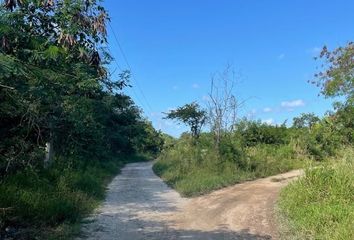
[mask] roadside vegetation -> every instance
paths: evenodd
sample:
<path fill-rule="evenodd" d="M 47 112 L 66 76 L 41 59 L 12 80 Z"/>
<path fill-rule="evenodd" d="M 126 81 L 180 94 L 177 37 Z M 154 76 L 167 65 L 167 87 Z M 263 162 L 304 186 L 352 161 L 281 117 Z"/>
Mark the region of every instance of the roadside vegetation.
<path fill-rule="evenodd" d="M 163 178 L 166 182 L 185 196 L 193 196 L 209 192 L 216 189 L 236 183 L 257 178 L 264 177 L 287 171 L 294 169 L 303 167 L 310 158 L 301 147 L 299 142 L 290 140 L 297 133 L 296 129 L 289 129 L 284 126 L 273 126 L 262 123 L 259 121 L 251 121 L 244 119 L 237 123 L 234 131 L 223 137 L 219 149 L 214 148 L 214 138 L 212 133 L 202 133 L 197 140 L 193 139 L 189 134 L 184 134 L 178 139 L 171 141 L 171 145 L 165 147 L 154 166 L 154 171 Z"/>
<path fill-rule="evenodd" d="M 354 184 L 354 152 L 353 148 L 354 134 L 354 57 L 354 44 L 350 42 L 347 46 L 330 51 L 324 46 L 319 59 L 325 69 L 317 74 L 312 82 L 321 88 L 321 93 L 326 97 L 336 97 L 336 101 L 333 105 L 334 109 L 321 118 L 311 113 L 304 113 L 293 119 L 291 127 L 285 123 L 278 125 L 271 125 L 252 120 L 236 118 L 236 113 L 242 104 L 233 93 L 235 82 L 235 75 L 228 65 L 223 72 L 215 74 L 211 81 L 211 89 L 208 103 L 205 109 L 194 103 L 180 107 L 167 113 L 166 118 L 181 122 L 191 127 L 191 133 L 185 133 L 177 139 L 169 138 L 162 152 L 154 166 L 154 171 L 184 196 L 196 196 L 235 183 L 272 175 L 299 168 L 307 169 L 304 177 L 285 188 L 281 195 L 279 206 L 281 218 L 288 224 L 288 229 L 284 236 L 292 238 L 305 239 L 353 239 L 354 193 L 353 188 Z M 202 129 L 203 125 L 207 132 L 193 132 L 193 129 Z M 205 127 L 205 123 L 209 126 L 209 130 Z"/>
<path fill-rule="evenodd" d="M 161 134 L 153 128 L 151 123 L 142 116 L 141 111 L 129 96 L 125 95 L 122 90 L 129 86 L 129 71 L 123 71 L 116 80 L 111 78 L 106 65 L 112 60 L 107 49 L 107 36 L 105 23 L 110 19 L 106 10 L 95 1 L 59 1 L 3 1 L 0 7 L 0 192 L 0 239 L 65 239 L 76 229 L 82 218 L 93 210 L 104 196 L 106 185 L 125 163 L 150 159 L 158 154 L 162 145 Z"/>
<path fill-rule="evenodd" d="M 1 217 L 2 236 L 10 238 L 21 239 L 69 239 L 80 232 L 80 220 L 96 208 L 105 195 L 106 186 L 114 175 L 118 174 L 120 169 L 125 163 L 151 160 L 145 156 L 121 155 L 117 157 L 106 158 L 100 163 L 91 162 L 84 167 L 75 168 L 69 167 L 62 163 L 57 163 L 47 169 L 24 169 L 8 176 L 1 182 L 0 189 L 0 204 L 6 208 L 2 208 Z M 56 162 L 61 161 L 56 158 Z"/>
<path fill-rule="evenodd" d="M 286 187 L 281 194 L 279 206 L 283 213 L 287 218 L 288 224 L 282 234 L 284 239 L 354 239 L 354 203 L 353 199 L 354 195 L 354 148 L 346 149 L 332 160 L 321 165 L 320 167 L 307 169 L 304 177 Z"/>
<path fill-rule="evenodd" d="M 324 141 L 326 149 L 330 147 L 338 151 L 332 151 L 331 157 L 327 161 L 316 168 L 310 167 L 306 172 L 305 176 L 301 178 L 284 189 L 280 198 L 279 205 L 281 218 L 285 219 L 287 223 L 283 232 L 284 239 L 295 236 L 289 239 L 354 239 L 354 146 L 353 146 L 354 134 L 354 44 L 350 42 L 347 46 L 338 48 L 331 51 L 324 47 L 321 53 L 320 57 L 324 60 L 326 68 L 321 72 L 315 75 L 318 80 L 313 82 L 321 86 L 322 94 L 327 97 L 341 97 L 343 101 L 334 103 L 335 110 L 327 124 L 332 125 L 336 132 L 329 134 L 322 130 L 320 135 L 327 135 L 331 142 Z"/>
<path fill-rule="evenodd" d="M 354 239 L 354 184 L 353 180 L 354 172 L 354 44 L 350 43 L 346 46 L 330 51 L 325 47 L 319 56 L 325 69 L 317 74 L 312 82 L 321 88 L 321 93 L 326 97 L 336 97 L 333 110 L 321 118 L 311 113 L 305 113 L 293 119 L 292 124 L 272 125 L 244 118 L 239 119 L 238 111 L 244 103 L 233 94 L 238 78 L 230 66 L 212 76 L 206 107 L 193 102 L 166 113 L 166 118 L 187 125 L 191 130 L 177 139 L 155 130 L 130 97 L 124 94 L 124 89 L 129 87 L 130 71 L 119 72 L 117 79 L 112 79 L 107 66 L 113 61 L 108 50 L 106 23 L 109 19 L 107 11 L 95 0 L 87 1 L 75 0 L 39 1 L 5 0 L 0 7 L 0 239 L 66 239 L 79 230 L 80 221 L 96 207 L 105 194 L 105 186 L 126 162 L 144 161 L 159 157 L 152 169 L 171 186 L 185 196 L 200 195 L 228 185 L 310 166 L 304 176 L 283 190 L 279 203 L 280 213 L 288 224 L 288 235 L 297 236 L 301 239 Z"/>

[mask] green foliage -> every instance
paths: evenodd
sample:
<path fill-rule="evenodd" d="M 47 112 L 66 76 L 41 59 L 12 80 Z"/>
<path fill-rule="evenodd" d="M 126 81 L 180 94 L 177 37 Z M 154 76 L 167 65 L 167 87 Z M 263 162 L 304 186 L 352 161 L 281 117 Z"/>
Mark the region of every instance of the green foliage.
<path fill-rule="evenodd" d="M 293 127 L 298 128 L 310 128 L 315 124 L 321 120 L 313 113 L 302 113 L 299 117 L 295 117 L 293 120 Z"/>
<path fill-rule="evenodd" d="M 214 141 L 212 133 L 202 133 L 196 144 L 191 142 L 191 140 L 186 134 L 174 143 L 173 147 L 166 148 L 163 150 L 153 168 L 156 174 L 160 176 L 170 185 L 182 194 L 188 196 L 203 194 L 228 185 L 256 178 L 268 176 L 301 167 L 304 163 L 306 156 L 297 154 L 296 150 L 291 145 L 261 144 L 250 147 L 242 145 L 242 141 L 237 134 L 226 136 L 221 143 L 219 151 L 214 148 Z"/>
<path fill-rule="evenodd" d="M 305 151 L 308 154 L 313 157 L 317 160 L 322 160 L 330 156 L 334 156 L 342 144 L 347 145 L 348 143 L 347 139 L 345 134 L 348 134 L 349 128 L 345 128 L 345 131 L 341 132 L 342 127 L 340 121 L 336 120 L 333 116 L 327 116 L 315 124 L 310 128 L 304 128 L 298 129 L 292 133 L 292 138 L 298 143 L 299 147 Z"/>
<path fill-rule="evenodd" d="M 192 102 L 194 103 L 187 104 L 174 110 L 172 110 L 168 113 L 167 114 L 166 119 L 173 119 L 181 122 L 189 126 L 191 130 L 192 135 L 194 138 L 198 138 L 200 134 L 201 129 L 205 122 L 207 118 L 206 115 L 206 111 L 202 109 L 201 108 L 196 102 Z"/>
<path fill-rule="evenodd" d="M 73 223 L 89 212 L 104 195 L 104 185 L 108 177 L 112 176 L 125 161 L 122 156 L 138 154 L 157 155 L 163 144 L 162 137 L 142 115 L 140 110 L 130 98 L 120 91 L 128 85 L 130 73 L 124 70 L 115 81 L 111 79 L 106 68 L 111 59 L 106 49 L 106 22 L 109 18 L 104 8 L 96 1 L 67 0 L 49 1 L 14 1 L 4 1 L 0 8 L 0 183 L 0 208 L 11 208 L 7 216 L 0 215 L 0 239 L 6 226 L 25 228 L 30 224 L 34 228 L 53 226 L 66 222 Z M 55 150 L 48 169 L 44 169 L 45 149 L 49 145 Z"/>
<path fill-rule="evenodd" d="M 0 7 L 0 36 L 1 40 L 0 51 L 0 112 L 1 116 L 0 127 L 0 177 L 20 171 L 29 166 L 39 169 L 43 166 L 45 144 L 50 143 L 56 155 L 78 160 L 82 159 L 103 160 L 110 154 L 131 153 L 148 151 L 156 155 L 162 144 L 160 135 L 152 128 L 151 124 L 142 118 L 140 110 L 129 97 L 119 92 L 129 82 L 129 72 L 123 71 L 116 82 L 110 79 L 105 68 L 111 59 L 103 46 L 106 42 L 105 22 L 109 19 L 105 9 L 95 1 L 59 1 L 42 2 L 24 1 L 7 1 L 5 5 Z M 68 160 L 67 165 L 74 164 Z"/>
<path fill-rule="evenodd" d="M 327 64 L 322 65 L 326 67 L 324 70 L 316 74 L 317 81 L 312 82 L 322 87 L 322 93 L 327 97 L 343 96 L 346 98 L 346 102 L 352 104 L 354 103 L 354 49 L 354 43 L 350 42 L 344 47 L 339 47 L 333 50 L 334 51 L 329 51 L 325 45 L 319 57 Z"/>
<path fill-rule="evenodd" d="M 251 179 L 273 175 L 294 169 L 303 167 L 306 162 L 313 159 L 322 161 L 328 157 L 335 156 L 342 145 L 348 143 L 346 135 L 349 128 L 343 127 L 346 131 L 340 132 L 342 120 L 338 115 L 328 116 L 320 120 L 311 121 L 311 128 L 307 121 L 309 116 L 313 119 L 311 114 L 303 114 L 306 124 L 302 128 L 286 127 L 285 124 L 278 126 L 263 124 L 259 121 L 251 121 L 244 119 L 237 122 L 232 133 L 226 133 L 220 144 L 219 148 L 215 148 L 213 133 L 202 133 L 197 141 L 191 141 L 190 134 L 183 134 L 178 140 L 174 140 L 171 144 L 164 148 L 154 167 L 155 172 L 164 179 L 167 183 L 186 196 L 202 194 L 227 185 Z"/>
<path fill-rule="evenodd" d="M 332 114 L 331 115 L 331 119 L 336 127 L 337 134 L 340 134 L 342 137 L 342 143 L 347 144 L 345 145 L 353 144 L 354 142 L 354 105 L 349 103 L 342 104 L 340 103 L 336 103 L 335 106 L 336 112 Z"/>
<path fill-rule="evenodd" d="M 235 128 L 235 132 L 242 141 L 245 146 L 254 146 L 258 144 L 283 144 L 289 142 L 289 131 L 284 124 L 279 126 L 275 126 L 269 125 L 260 121 L 250 121 L 246 119 L 242 119 L 236 123 Z"/>
<path fill-rule="evenodd" d="M 32 169 L 28 169 L 9 176 L 1 182 L 0 189 L 0 206 L 11 207 L 11 210 L 0 216 L 0 229 L 3 230 L 6 226 L 27 228 L 31 237 L 35 235 L 43 236 L 39 239 L 47 239 L 46 232 L 51 232 L 47 230 L 41 233 L 33 232 L 37 228 L 43 229 L 47 228 L 56 228 L 58 225 L 70 223 L 78 223 L 81 218 L 93 210 L 103 198 L 105 194 L 105 187 L 109 179 L 117 173 L 124 163 L 132 161 L 137 161 L 146 160 L 146 158 L 139 156 L 134 157 L 126 156 L 122 156 L 118 159 L 114 157 L 102 164 L 91 163 L 85 167 L 76 168 L 54 165 L 49 169 L 42 171 L 36 171 Z M 60 161 L 55 162 L 60 164 Z"/>
<path fill-rule="evenodd" d="M 324 62 L 325 69 L 314 76 L 318 79 L 311 82 L 321 87 L 322 94 L 328 97 L 344 97 L 344 101 L 334 103 L 335 112 L 330 113 L 320 121 L 313 121 L 314 116 L 306 115 L 294 119 L 294 127 L 303 129 L 295 135 L 301 148 L 316 159 L 322 160 L 331 157 L 337 158 L 329 162 L 324 163 L 319 167 L 308 169 L 304 177 L 290 185 L 282 192 L 280 202 L 281 214 L 287 222 L 287 231 L 284 235 L 285 240 L 290 236 L 296 236 L 290 239 L 353 239 L 354 213 L 354 152 L 352 147 L 354 132 L 353 120 L 354 114 L 353 108 L 354 98 L 354 60 L 354 45 L 351 41 L 347 46 L 330 51 L 325 46 L 320 55 Z M 338 152 L 343 147 L 345 152 L 341 158 Z"/>
<path fill-rule="evenodd" d="M 336 159 L 332 162 L 329 162 L 319 167 L 307 169 L 304 177 L 285 188 L 281 193 L 280 206 L 282 214 L 286 216 L 290 221 L 291 232 L 286 235 L 298 235 L 299 239 L 354 239 L 354 179 L 354 149 L 346 149 L 342 159 Z"/>

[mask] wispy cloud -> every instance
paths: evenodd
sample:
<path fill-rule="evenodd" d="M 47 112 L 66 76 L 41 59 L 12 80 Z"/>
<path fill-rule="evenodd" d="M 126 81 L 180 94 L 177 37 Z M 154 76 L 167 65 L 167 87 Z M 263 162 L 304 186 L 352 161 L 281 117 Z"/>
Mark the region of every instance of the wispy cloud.
<path fill-rule="evenodd" d="M 248 111 L 246 115 L 248 119 L 249 118 L 254 118 L 256 116 L 257 110 L 258 109 L 253 109 L 249 111 Z"/>
<path fill-rule="evenodd" d="M 200 88 L 199 84 L 195 83 L 193 85 L 192 83 L 192 88 L 195 89 L 196 89 Z"/>
<path fill-rule="evenodd" d="M 282 53 L 278 55 L 277 58 L 279 60 L 281 60 L 285 58 L 285 54 L 283 53 Z"/>
<path fill-rule="evenodd" d="M 281 106 L 285 108 L 292 108 L 305 106 L 305 104 L 304 100 L 300 99 L 296 99 L 298 100 L 286 101 L 281 102 Z"/>
<path fill-rule="evenodd" d="M 263 112 L 267 113 L 272 112 L 273 109 L 269 107 L 267 107 L 263 109 Z"/>
<path fill-rule="evenodd" d="M 173 90 L 178 90 L 180 88 L 176 85 L 174 85 L 173 88 Z"/>

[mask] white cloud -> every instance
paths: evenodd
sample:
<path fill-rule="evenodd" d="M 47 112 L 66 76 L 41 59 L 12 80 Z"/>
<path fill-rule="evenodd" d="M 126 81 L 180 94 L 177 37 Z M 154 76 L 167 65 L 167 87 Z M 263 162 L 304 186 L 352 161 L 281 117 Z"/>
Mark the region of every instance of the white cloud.
<path fill-rule="evenodd" d="M 174 85 L 173 88 L 173 90 L 178 90 L 180 88 L 176 85 Z"/>
<path fill-rule="evenodd" d="M 268 112 L 272 112 L 272 108 L 268 107 L 267 107 L 263 109 L 263 112 L 268 113 Z"/>
<path fill-rule="evenodd" d="M 208 95 L 204 95 L 202 98 L 202 100 L 207 102 L 211 100 L 209 96 Z"/>
<path fill-rule="evenodd" d="M 262 123 L 264 123 L 268 125 L 274 125 L 275 124 L 274 119 L 270 118 L 271 119 L 266 119 L 262 120 Z"/>
<path fill-rule="evenodd" d="M 285 58 L 285 54 L 283 53 L 281 53 L 281 54 L 277 56 L 278 60 L 281 60 Z"/>
<path fill-rule="evenodd" d="M 305 102 L 301 99 L 296 99 L 298 100 L 286 101 L 281 102 L 281 106 L 287 108 L 291 108 L 304 106 L 305 104 Z"/>
<path fill-rule="evenodd" d="M 195 83 L 192 85 L 192 88 L 196 89 L 200 88 L 199 84 Z"/>

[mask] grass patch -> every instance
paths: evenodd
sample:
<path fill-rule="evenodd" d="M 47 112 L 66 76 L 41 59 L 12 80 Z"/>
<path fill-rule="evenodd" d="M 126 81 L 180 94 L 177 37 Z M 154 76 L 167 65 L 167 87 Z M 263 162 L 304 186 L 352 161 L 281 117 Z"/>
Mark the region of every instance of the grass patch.
<path fill-rule="evenodd" d="M 320 239 L 327 240 L 338 239 L 349 240 L 354 239 L 354 149 L 347 149 L 342 158 L 332 162 L 327 163 L 322 167 L 307 170 L 305 176 L 288 186 L 282 191 L 279 204 L 281 218 L 286 220 L 287 230 L 284 236 L 293 236 L 286 238 L 293 239 Z"/>
<path fill-rule="evenodd" d="M 47 170 L 35 171 L 31 169 L 9 176 L 1 182 L 0 189 L 0 208 L 10 208 L 0 213 L 0 238 L 6 235 L 11 236 L 20 236 L 27 239 L 69 239 L 73 234 L 78 232 L 80 220 L 98 206 L 99 202 L 104 198 L 106 186 L 113 176 L 117 174 L 122 166 L 126 163 L 130 162 L 146 160 L 146 158 L 137 156 L 126 156 L 119 159 L 113 159 L 100 163 L 95 164 L 91 163 L 84 167 L 74 168 L 62 168 L 57 165 Z"/>

